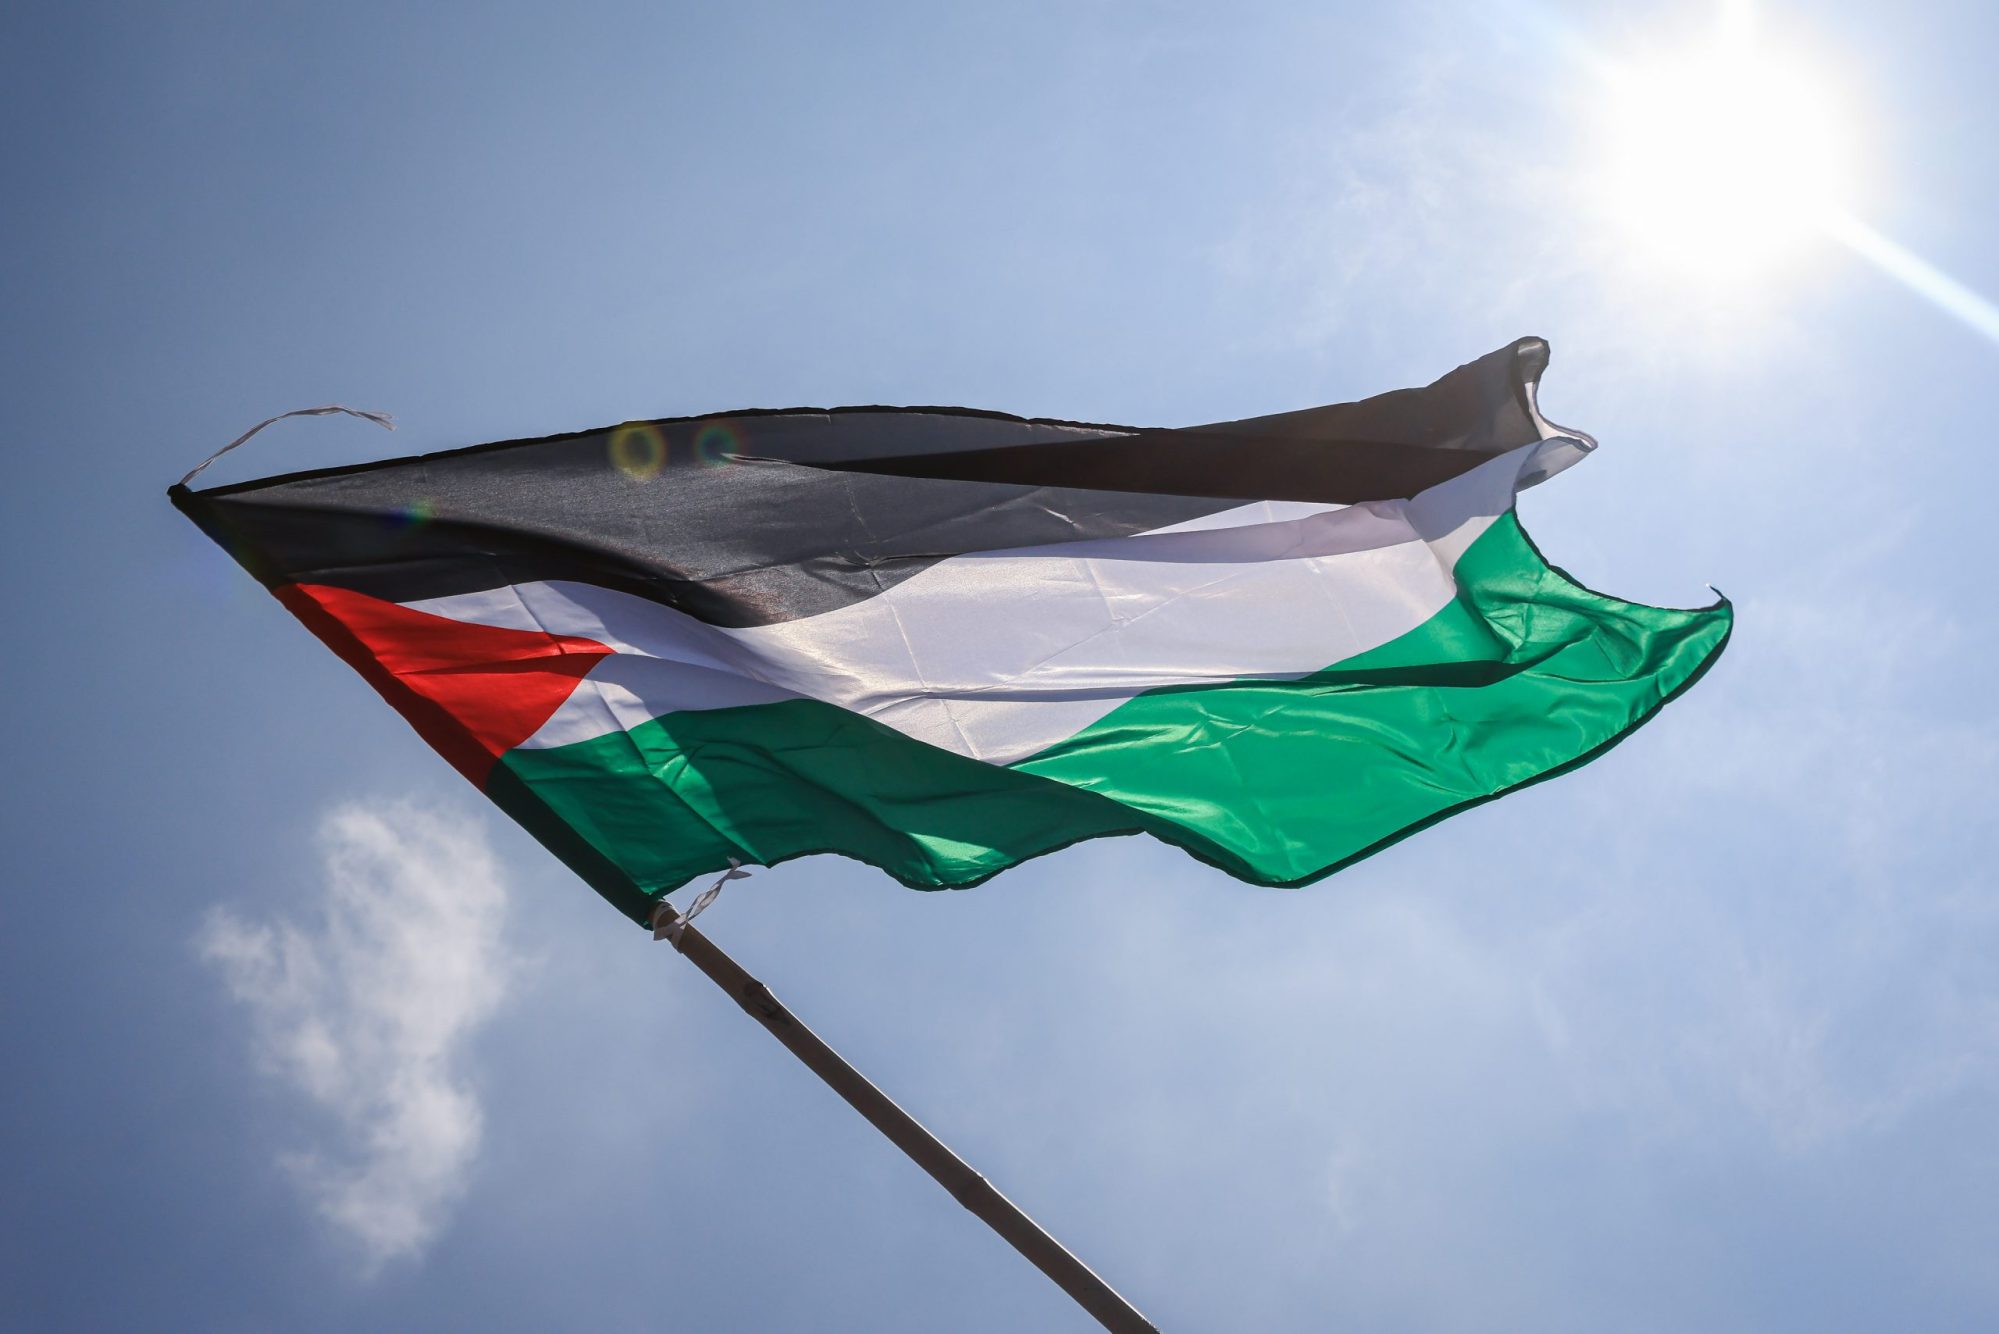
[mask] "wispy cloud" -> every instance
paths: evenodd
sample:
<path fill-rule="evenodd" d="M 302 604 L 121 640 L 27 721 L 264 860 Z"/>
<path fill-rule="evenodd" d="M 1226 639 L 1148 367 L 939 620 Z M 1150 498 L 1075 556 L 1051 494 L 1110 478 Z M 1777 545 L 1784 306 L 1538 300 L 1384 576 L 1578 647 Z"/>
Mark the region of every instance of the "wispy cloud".
<path fill-rule="evenodd" d="M 463 1069 L 467 1045 L 504 999 L 515 969 L 502 935 L 507 902 L 506 882 L 476 819 L 405 801 L 372 801 L 335 808 L 322 822 L 323 898 L 309 923 L 249 920 L 225 909 L 210 914 L 197 945 L 251 1015 L 258 1060 L 267 1072 L 326 1113 L 328 1129 L 319 1142 L 287 1153 L 282 1160 L 322 1216 L 357 1243 L 368 1268 L 420 1254 L 440 1230 L 468 1181 L 483 1130 L 481 1104 Z"/>
<path fill-rule="evenodd" d="M 1975 867 L 1989 864 L 1993 839 L 1984 811 L 1999 762 L 1999 733 L 1964 708 L 1955 680 L 1975 630 L 1947 605 L 1904 582 L 1884 589 L 1846 553 L 1827 553 L 1825 574 L 1796 576 L 1745 601 L 1726 686 L 1666 720 L 1648 739 L 1655 759 L 1646 799 L 1711 853 L 1671 859 L 1695 880 L 1666 884 L 1645 864 L 1659 853 L 1641 840 L 1591 843 L 1605 885 L 1585 914 L 1543 943 L 1535 968 L 1561 1018 L 1579 1096 L 1679 1133 L 1744 1123 L 1783 1155 L 1836 1152 L 1887 1134 L 1967 1088 L 1999 1081 L 1999 1034 L 1991 957 L 1999 920 Z M 1601 828 L 1614 829 L 1631 794 L 1615 784 L 1575 784 L 1575 800 Z"/>

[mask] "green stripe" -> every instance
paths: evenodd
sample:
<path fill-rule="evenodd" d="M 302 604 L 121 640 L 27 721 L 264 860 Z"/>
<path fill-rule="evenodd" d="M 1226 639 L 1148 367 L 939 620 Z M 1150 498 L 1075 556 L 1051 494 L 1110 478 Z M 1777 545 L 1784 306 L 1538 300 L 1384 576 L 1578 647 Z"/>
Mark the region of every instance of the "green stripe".
<path fill-rule="evenodd" d="M 1724 645 L 1733 619 L 1727 603 L 1692 612 L 1636 606 L 1583 589 L 1546 563 L 1509 513 L 1477 540 L 1458 564 L 1459 599 L 1412 633 L 1305 679 L 1163 689 L 1134 698 L 1070 739 L 1008 769 L 930 747 L 838 707 L 810 701 L 668 715 L 628 732 L 550 750 L 516 750 L 506 757 L 488 793 L 619 908 L 643 922 L 656 894 L 725 865 L 728 856 L 766 865 L 817 852 L 838 852 L 875 865 L 912 888 L 961 887 L 1082 838 L 1148 831 L 1249 882 L 1291 886 L 1321 877 L 1459 809 L 1582 763 L 1626 735 L 1702 672 Z"/>
<path fill-rule="evenodd" d="M 1133 812 L 1103 797 L 929 746 L 844 709 L 817 701 L 793 700 L 769 705 L 669 714 L 632 730 L 558 748 L 510 751 L 487 784 L 488 795 L 622 911 L 644 922 L 656 894 L 726 865 L 730 856 L 762 866 L 818 852 L 838 852 L 872 864 L 913 888 L 971 885 L 1022 860 L 1084 838 L 1141 828 Z"/>

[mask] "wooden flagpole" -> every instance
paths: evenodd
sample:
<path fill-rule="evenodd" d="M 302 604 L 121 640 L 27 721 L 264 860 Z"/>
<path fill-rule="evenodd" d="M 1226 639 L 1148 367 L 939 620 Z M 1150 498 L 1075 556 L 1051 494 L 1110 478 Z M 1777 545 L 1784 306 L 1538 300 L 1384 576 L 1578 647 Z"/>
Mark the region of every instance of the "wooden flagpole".
<path fill-rule="evenodd" d="M 687 922 L 672 905 L 662 898 L 653 920 L 656 938 L 666 938 L 793 1054 L 971 1212 L 981 1219 L 1113 1334 L 1157 1334 L 1156 1328 L 1133 1306 L 904 1110 L 850 1065 L 778 1001 L 769 989 Z"/>

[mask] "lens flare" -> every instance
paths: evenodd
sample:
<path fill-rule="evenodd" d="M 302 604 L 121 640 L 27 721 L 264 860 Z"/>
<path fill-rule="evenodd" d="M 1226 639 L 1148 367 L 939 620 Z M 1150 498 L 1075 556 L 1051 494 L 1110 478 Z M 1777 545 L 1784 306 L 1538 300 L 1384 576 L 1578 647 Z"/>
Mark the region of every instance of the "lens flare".
<path fill-rule="evenodd" d="M 1832 236 L 1881 271 L 1904 285 L 1908 290 L 1988 339 L 1999 343 L 1999 305 L 1935 265 L 1857 218 L 1842 215 L 1833 219 L 1828 227 Z"/>
<path fill-rule="evenodd" d="M 614 429 L 610 434 L 607 447 L 610 462 L 619 471 L 634 481 L 645 482 L 655 478 L 665 465 L 668 457 L 667 441 L 660 427 L 653 423 L 627 423 Z"/>
<path fill-rule="evenodd" d="M 704 422 L 693 439 L 693 451 L 696 462 L 705 467 L 721 466 L 729 463 L 740 447 L 740 435 L 733 423 L 725 420 Z"/>

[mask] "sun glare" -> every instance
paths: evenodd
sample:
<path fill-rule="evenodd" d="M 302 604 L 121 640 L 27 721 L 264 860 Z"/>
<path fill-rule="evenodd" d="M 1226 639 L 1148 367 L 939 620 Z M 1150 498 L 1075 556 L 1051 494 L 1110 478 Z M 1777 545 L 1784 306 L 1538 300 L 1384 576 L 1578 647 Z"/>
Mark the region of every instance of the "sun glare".
<path fill-rule="evenodd" d="M 1605 130 L 1604 202 L 1648 261 L 1663 261 L 1684 275 L 1734 282 L 1772 270 L 1847 205 L 1848 171 L 1836 109 L 1803 74 L 1758 54 L 1743 31 L 1726 32 L 1710 49 L 1611 72 Z"/>

